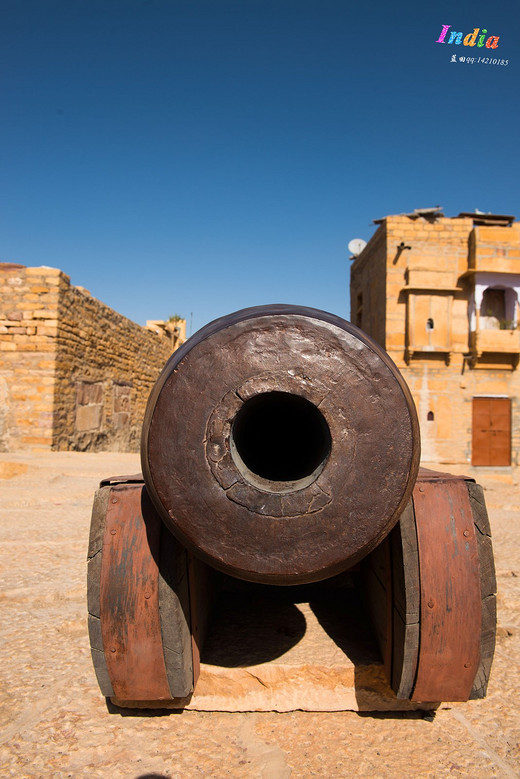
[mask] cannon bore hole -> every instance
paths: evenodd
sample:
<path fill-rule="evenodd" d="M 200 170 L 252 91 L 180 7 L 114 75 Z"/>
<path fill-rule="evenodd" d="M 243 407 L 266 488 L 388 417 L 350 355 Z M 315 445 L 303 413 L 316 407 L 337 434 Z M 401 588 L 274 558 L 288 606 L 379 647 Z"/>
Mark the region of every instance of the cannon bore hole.
<path fill-rule="evenodd" d="M 276 492 L 286 492 L 302 489 L 312 483 L 323 469 L 331 449 L 331 436 L 326 420 L 315 405 L 301 396 L 283 392 L 269 392 L 260 394 L 244 402 L 233 423 L 231 434 L 231 451 L 234 462 L 246 480 L 261 489 Z"/>

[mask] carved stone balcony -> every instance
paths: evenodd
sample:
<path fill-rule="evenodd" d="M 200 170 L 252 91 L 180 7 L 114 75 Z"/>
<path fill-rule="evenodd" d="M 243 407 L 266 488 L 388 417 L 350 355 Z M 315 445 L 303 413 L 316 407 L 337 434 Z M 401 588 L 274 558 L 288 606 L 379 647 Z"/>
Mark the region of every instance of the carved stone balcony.
<path fill-rule="evenodd" d="M 515 329 L 481 329 L 474 332 L 470 333 L 470 349 L 473 359 L 478 361 L 484 355 L 510 355 L 512 367 L 516 367 L 520 357 L 520 327 Z"/>

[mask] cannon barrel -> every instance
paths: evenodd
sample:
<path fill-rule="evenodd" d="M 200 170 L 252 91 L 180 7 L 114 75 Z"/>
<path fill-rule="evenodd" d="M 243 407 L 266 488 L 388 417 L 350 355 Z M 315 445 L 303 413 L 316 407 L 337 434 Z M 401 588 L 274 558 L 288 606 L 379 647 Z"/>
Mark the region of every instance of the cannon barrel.
<path fill-rule="evenodd" d="M 393 362 L 379 346 L 358 328 L 334 315 L 314 309 L 284 305 L 273 305 L 246 309 L 214 321 L 198 332 L 172 355 L 150 395 L 143 427 L 141 455 L 145 485 L 160 516 L 179 541 L 205 562 L 219 570 L 242 579 L 273 584 L 292 584 L 314 582 L 340 573 L 367 555 L 391 531 L 409 500 L 417 475 L 420 449 L 417 417 L 411 394 Z"/>
<path fill-rule="evenodd" d="M 143 428 L 142 451 L 143 475 L 104 478 L 94 500 L 88 556 L 89 631 L 94 666 L 102 693 L 118 705 L 184 708 L 194 693 L 201 696 L 195 707 L 220 706 L 204 686 L 214 677 L 236 704 L 236 689 L 245 689 L 245 706 L 257 705 L 258 686 L 249 689 L 242 676 L 214 676 L 214 666 L 238 666 L 267 692 L 262 708 L 274 708 L 275 690 L 301 685 L 271 669 L 264 684 L 250 645 L 263 645 L 268 661 L 280 656 L 279 635 L 294 636 L 293 628 L 285 622 L 269 634 L 277 601 L 306 601 L 330 638 L 350 634 L 363 659 L 362 690 L 368 690 L 371 707 L 380 692 L 380 668 L 374 667 L 374 688 L 365 673 L 375 648 L 364 644 L 366 618 L 378 643 L 385 675 L 398 699 L 414 701 L 461 701 L 486 695 L 496 633 L 496 587 L 490 531 L 482 488 L 466 477 L 418 469 L 419 451 L 418 423 L 410 393 L 392 361 L 369 337 L 343 319 L 312 309 L 278 305 L 243 310 L 207 325 L 170 358 L 150 397 Z M 311 639 L 324 687 L 343 689 L 347 664 L 338 677 L 323 674 L 319 632 Z M 305 584 L 331 577 L 362 561 L 349 575 L 286 592 L 265 585 Z M 258 621 L 244 619 L 244 597 L 249 611 L 265 615 Z M 309 706 L 303 685 L 295 708 Z M 215 568 L 234 577 L 216 575 Z M 364 603 L 358 614 L 356 597 Z"/>

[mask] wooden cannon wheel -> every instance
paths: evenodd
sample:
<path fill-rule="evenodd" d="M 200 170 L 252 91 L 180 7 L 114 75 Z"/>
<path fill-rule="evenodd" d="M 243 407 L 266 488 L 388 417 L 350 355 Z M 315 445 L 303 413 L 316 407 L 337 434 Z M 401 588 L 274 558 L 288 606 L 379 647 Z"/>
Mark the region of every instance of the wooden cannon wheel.
<path fill-rule="evenodd" d="M 189 696 L 193 690 L 197 670 L 194 666 L 189 600 L 187 553 L 166 528 L 153 507 L 140 477 L 122 477 L 114 480 L 106 480 L 96 494 L 93 507 L 88 556 L 88 594 L 89 630 L 92 658 L 101 691 L 107 697 L 114 696 L 121 699 L 165 701 Z"/>
<path fill-rule="evenodd" d="M 485 696 L 493 654 L 496 628 L 496 586 L 489 526 L 481 487 L 463 478 L 421 471 L 411 502 L 390 534 L 363 562 L 364 592 L 379 642 L 387 676 L 398 698 L 424 702 L 454 701 Z M 219 588 L 211 569 L 189 556 L 164 525 L 147 496 L 142 479 L 124 477 L 104 481 L 94 500 L 89 551 L 88 576 L 89 628 L 93 660 L 102 693 L 121 705 L 159 705 L 177 699 L 182 707 L 194 689 L 199 670 L 199 654 L 210 619 L 212 598 Z"/>
<path fill-rule="evenodd" d="M 494 652 L 496 631 L 496 583 L 490 529 L 482 488 L 470 479 L 421 469 L 410 501 L 399 522 L 385 541 L 363 561 L 366 599 L 383 657 L 387 677 L 398 698 L 424 702 L 457 701 L 485 697 Z"/>
<path fill-rule="evenodd" d="M 239 578 L 267 583 L 288 584 L 317 581 L 345 570 L 375 547 L 393 527 L 409 499 L 415 481 L 419 458 L 419 435 L 415 409 L 409 390 L 390 358 L 366 334 L 340 318 L 314 309 L 278 305 L 244 310 L 209 324 L 181 347 L 169 360 L 151 395 L 143 425 L 142 466 L 147 489 L 165 523 L 188 549 L 212 566 Z"/>

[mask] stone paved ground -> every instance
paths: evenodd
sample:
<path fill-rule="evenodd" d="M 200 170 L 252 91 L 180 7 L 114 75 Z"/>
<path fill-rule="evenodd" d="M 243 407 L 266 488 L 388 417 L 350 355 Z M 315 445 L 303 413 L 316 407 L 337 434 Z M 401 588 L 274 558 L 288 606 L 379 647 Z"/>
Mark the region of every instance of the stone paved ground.
<path fill-rule="evenodd" d="M 420 714 L 296 713 L 209 713 L 190 711 L 158 715 L 109 708 L 99 693 L 91 664 L 86 626 L 85 561 L 92 495 L 101 476 L 139 471 L 137 456 L 122 454 L 57 453 L 28 455 L 0 454 L 0 492 L 2 498 L 0 532 L 1 665 L 0 670 L 0 776 L 21 779 L 32 777 L 123 779 L 150 777 L 229 777 L 271 779 L 290 777 L 511 777 L 520 776 L 520 716 L 517 709 L 520 686 L 520 529 L 518 485 L 502 483 L 487 473 L 479 479 L 484 485 L 493 530 L 499 589 L 499 637 L 487 700 L 441 707 L 432 718 Z"/>

